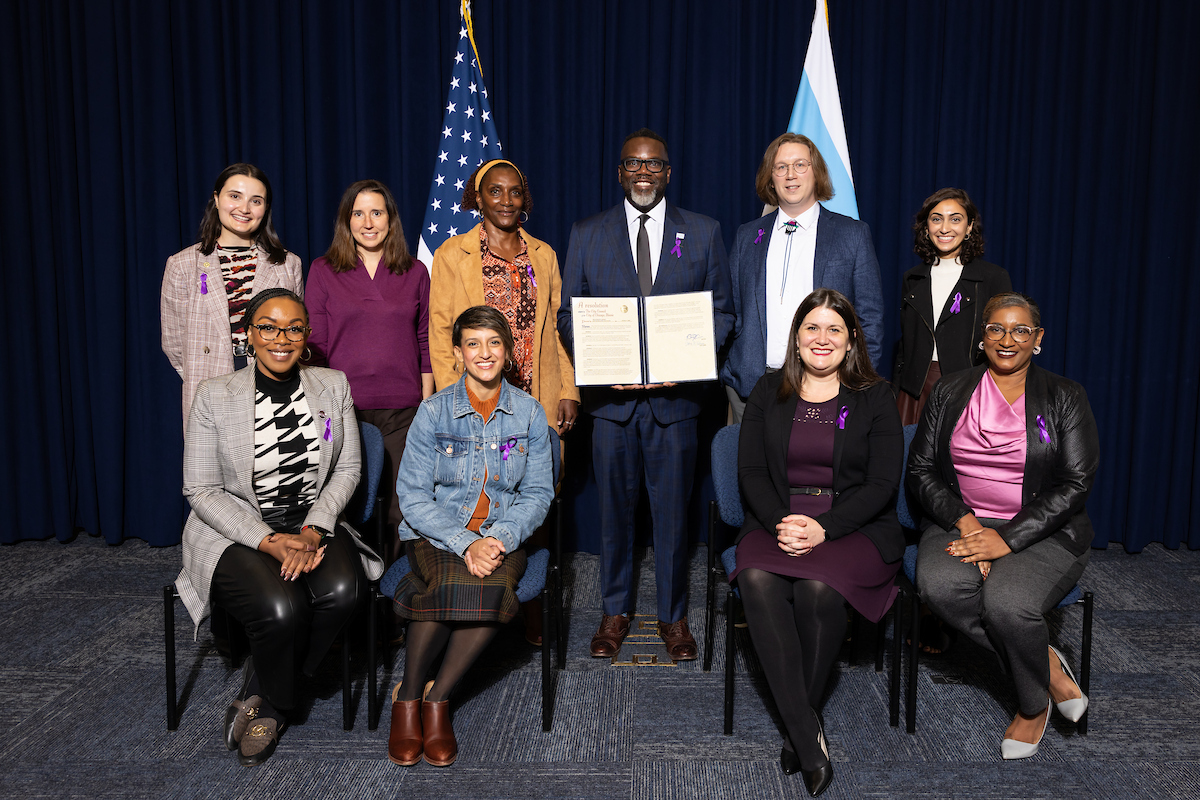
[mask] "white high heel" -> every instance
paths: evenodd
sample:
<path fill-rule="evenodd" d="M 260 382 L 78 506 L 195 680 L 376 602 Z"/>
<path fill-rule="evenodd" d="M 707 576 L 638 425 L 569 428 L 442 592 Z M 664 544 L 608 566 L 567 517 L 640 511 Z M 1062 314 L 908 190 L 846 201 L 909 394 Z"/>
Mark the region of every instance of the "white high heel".
<path fill-rule="evenodd" d="M 1013 760 L 1031 757 L 1037 753 L 1041 739 L 1045 732 L 1048 722 L 1053 701 L 1048 698 L 1045 720 L 1042 732 L 1039 736 L 1037 742 L 1029 743 L 1006 738 L 1002 740 L 1001 751 L 1004 760 Z"/>
<path fill-rule="evenodd" d="M 1080 691 L 1080 697 L 1059 702 L 1055 704 L 1058 712 L 1071 722 L 1078 722 L 1086 711 L 1088 706 L 1088 699 L 1082 690 L 1062 653 L 1051 645 L 1050 648 L 1058 659 L 1064 672 Z"/>

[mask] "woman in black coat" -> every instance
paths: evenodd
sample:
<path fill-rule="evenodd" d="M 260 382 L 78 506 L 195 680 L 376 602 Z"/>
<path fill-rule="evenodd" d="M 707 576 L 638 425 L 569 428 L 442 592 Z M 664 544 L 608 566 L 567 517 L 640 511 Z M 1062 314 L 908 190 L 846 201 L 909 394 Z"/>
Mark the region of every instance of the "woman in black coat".
<path fill-rule="evenodd" d="M 828 677 L 844 636 L 847 602 L 870 620 L 879 621 L 895 599 L 894 579 L 905 547 L 894 504 L 902 468 L 903 436 L 891 389 L 871 368 L 861 327 L 847 298 L 835 290 L 819 289 L 802 301 L 791 326 L 789 351 L 781 370 L 762 376 L 748 399 L 739 439 L 739 480 L 746 503 L 745 522 L 738 536 L 736 569 L 730 574 L 741 590 L 749 629 L 788 735 L 780 759 L 786 774 L 802 771 L 810 795 L 819 795 L 833 779 L 819 713 Z"/>
<path fill-rule="evenodd" d="M 988 364 L 946 377 L 934 387 L 911 448 L 907 484 L 919 499 L 925 520 L 917 561 L 917 584 L 923 598 L 937 615 L 986 649 L 994 651 L 1015 683 L 1019 710 L 1004 735 L 1000 751 L 1006 760 L 1035 755 L 1053 704 L 1069 720 L 1078 721 L 1088 704 L 1060 652 L 1051 647 L 1043 614 L 1055 607 L 1077 582 L 1086 565 L 1094 531 L 1084 506 L 1099 462 L 1098 432 L 1085 392 L 1079 384 L 1041 369 L 1032 362 L 1044 336 L 1036 303 L 1021 294 L 1005 293 L 992 298 L 986 306 L 982 341 Z"/>
<path fill-rule="evenodd" d="M 982 309 L 993 295 L 1013 290 L 1009 276 L 1003 268 L 982 260 L 985 248 L 981 215 L 965 191 L 954 188 L 943 188 L 925 200 L 913 223 L 914 251 L 924 263 L 906 272 L 901 283 L 901 346 L 893 372 L 902 424 L 916 424 L 933 385 L 943 375 L 970 368 L 983 360 L 979 349 Z"/>

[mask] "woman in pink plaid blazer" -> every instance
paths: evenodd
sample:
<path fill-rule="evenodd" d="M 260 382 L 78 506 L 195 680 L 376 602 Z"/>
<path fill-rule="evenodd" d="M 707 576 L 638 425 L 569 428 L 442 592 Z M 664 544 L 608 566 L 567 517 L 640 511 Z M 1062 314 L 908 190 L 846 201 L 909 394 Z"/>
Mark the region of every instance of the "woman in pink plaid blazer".
<path fill-rule="evenodd" d="M 230 165 L 218 175 L 200 225 L 199 242 L 170 257 L 166 263 L 160 302 L 163 351 L 182 378 L 182 419 L 185 426 L 198 384 L 205 379 L 226 374 L 247 365 L 248 347 L 243 315 L 250 298 L 267 288 L 281 287 L 303 296 L 302 264 L 297 256 L 285 250 L 274 229 L 271 216 L 272 192 L 267 176 L 253 164 L 241 163 Z"/>

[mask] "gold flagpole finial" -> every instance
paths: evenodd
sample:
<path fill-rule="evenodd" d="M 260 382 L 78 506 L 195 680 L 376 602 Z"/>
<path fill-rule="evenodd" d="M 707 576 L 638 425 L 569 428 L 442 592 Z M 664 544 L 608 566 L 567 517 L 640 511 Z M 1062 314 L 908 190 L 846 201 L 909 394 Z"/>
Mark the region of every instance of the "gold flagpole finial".
<path fill-rule="evenodd" d="M 475 57 L 476 64 L 482 76 L 482 67 L 478 52 L 478 49 L 473 36 L 473 24 L 471 14 L 471 0 L 461 0 L 460 13 L 463 23 L 467 31 Z"/>

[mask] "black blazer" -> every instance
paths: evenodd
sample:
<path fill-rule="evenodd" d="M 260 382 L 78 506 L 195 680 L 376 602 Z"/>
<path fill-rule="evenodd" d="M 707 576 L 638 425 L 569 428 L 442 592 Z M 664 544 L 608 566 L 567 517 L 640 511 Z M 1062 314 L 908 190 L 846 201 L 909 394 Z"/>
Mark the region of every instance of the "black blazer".
<path fill-rule="evenodd" d="M 828 541 L 859 530 L 874 542 L 886 564 L 902 559 L 905 544 L 894 505 L 903 465 L 903 433 L 893 394 L 887 383 L 882 382 L 857 392 L 842 386 L 838 396 L 839 410 L 846 409 L 845 429 L 835 428 L 833 462 L 834 499 L 830 510 L 814 518 L 824 527 Z M 794 393 L 782 401 L 777 400 L 782 372 L 764 374 L 754 387 L 744 413 L 739 440 L 739 481 L 746 504 L 744 523 L 738 535 L 738 541 L 751 530 L 762 529 L 773 534 L 782 518 L 791 513 L 787 466 L 787 449 L 798 400 Z"/>
<path fill-rule="evenodd" d="M 948 302 L 945 308 L 934 310 L 931 292 L 931 264 L 922 264 L 908 271 L 903 275 L 901 293 L 901 346 L 893 373 L 897 387 L 914 397 L 920 397 L 933 356 L 935 336 L 942 375 L 967 369 L 982 362 L 983 356 L 977 345 L 981 340 L 982 311 L 988 300 L 997 293 L 1012 291 L 1010 277 L 1003 268 L 983 260 L 975 260 L 963 266 L 961 275 L 950 296 L 961 293 L 958 313 L 950 313 L 953 302 Z"/>
<path fill-rule="evenodd" d="M 1026 380 L 1027 453 L 1022 492 L 1022 510 L 1009 522 L 996 529 L 1014 553 L 1050 536 L 1077 556 L 1085 553 L 1095 535 L 1084 505 L 1099 463 L 1098 432 L 1084 388 L 1077 383 L 1031 364 Z M 950 437 L 987 367 L 981 366 L 945 377 L 934 386 L 912 443 L 908 465 L 908 486 L 919 499 L 925 518 L 948 530 L 972 509 L 963 502 L 950 451 Z M 1038 418 L 1046 427 L 1043 435 Z"/>

